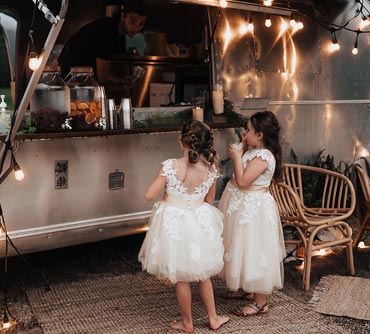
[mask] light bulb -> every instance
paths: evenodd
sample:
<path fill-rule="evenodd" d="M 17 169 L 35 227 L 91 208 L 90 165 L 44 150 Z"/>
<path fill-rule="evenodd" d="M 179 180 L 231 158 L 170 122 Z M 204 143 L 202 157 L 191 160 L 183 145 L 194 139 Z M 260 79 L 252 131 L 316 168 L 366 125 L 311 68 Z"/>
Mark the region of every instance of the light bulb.
<path fill-rule="evenodd" d="M 272 0 L 264 0 L 263 3 L 265 6 L 271 6 L 272 4 Z"/>
<path fill-rule="evenodd" d="M 35 53 L 31 54 L 30 53 L 29 63 L 29 67 L 32 71 L 36 71 L 40 66 L 41 62 L 41 57 L 40 57 Z"/>
<path fill-rule="evenodd" d="M 339 50 L 340 48 L 340 44 L 339 46 L 338 42 L 334 42 L 330 44 L 329 47 L 329 51 L 333 52 Z"/>
<path fill-rule="evenodd" d="M 5 310 L 4 309 L 3 322 L 3 329 L 7 329 L 11 327 L 11 322 L 10 324 L 9 319 Z"/>
<path fill-rule="evenodd" d="M 222 8 L 226 8 L 228 5 L 227 0 L 220 0 L 220 7 Z"/>
<path fill-rule="evenodd" d="M 272 23 L 271 24 L 271 19 L 269 15 L 266 16 L 265 25 L 267 27 L 271 27 Z"/>
<path fill-rule="evenodd" d="M 15 170 L 15 179 L 18 181 L 22 181 L 24 178 L 25 177 L 23 172 L 20 168 L 19 170 Z"/>
<path fill-rule="evenodd" d="M 358 29 L 355 42 L 354 46 L 352 50 L 352 54 L 354 55 L 357 55 L 358 53 L 358 40 L 360 32 Z"/>
<path fill-rule="evenodd" d="M 24 174 L 22 170 L 18 164 L 13 157 L 14 161 L 13 159 L 13 166 L 15 174 L 15 179 L 18 181 L 22 181 L 24 178 Z"/>
<path fill-rule="evenodd" d="M 10 328 L 11 326 L 10 322 L 4 322 L 3 324 L 3 328 L 6 329 Z"/>
<path fill-rule="evenodd" d="M 248 32 L 253 33 L 254 29 L 253 21 L 252 16 L 250 16 L 249 21 L 247 28 Z"/>
<path fill-rule="evenodd" d="M 246 24 L 244 23 L 242 23 L 239 28 L 239 33 L 240 35 L 244 35 L 247 31 L 248 29 Z"/>
<path fill-rule="evenodd" d="M 298 29 L 303 29 L 304 25 L 301 19 L 299 17 L 298 24 L 297 25 Z"/>
<path fill-rule="evenodd" d="M 329 45 L 328 49 L 331 53 L 332 52 L 336 51 L 340 49 L 340 46 L 337 40 L 336 33 L 335 34 L 335 30 L 333 27 L 331 30 L 332 39 L 332 43 Z"/>
<path fill-rule="evenodd" d="M 363 248 L 361 249 L 365 248 L 365 243 L 362 241 L 358 244 L 358 248 Z"/>

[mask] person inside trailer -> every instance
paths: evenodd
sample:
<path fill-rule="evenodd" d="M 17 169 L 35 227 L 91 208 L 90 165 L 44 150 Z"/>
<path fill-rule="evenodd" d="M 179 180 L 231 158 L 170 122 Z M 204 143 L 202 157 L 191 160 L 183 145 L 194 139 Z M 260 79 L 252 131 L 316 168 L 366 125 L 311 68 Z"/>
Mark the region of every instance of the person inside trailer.
<path fill-rule="evenodd" d="M 132 85 L 144 75 L 144 71 L 141 67 L 134 68 L 130 77 L 123 77 L 115 76 L 110 70 L 110 65 L 114 54 L 127 52 L 125 43 L 126 36 L 132 37 L 141 32 L 145 25 L 148 13 L 148 8 L 146 4 L 143 0 L 130 0 L 123 6 L 122 11 L 116 13 L 111 17 L 101 17 L 87 24 L 74 34 L 66 43 L 58 59 L 61 70 L 62 76 L 66 77 L 70 71 L 70 67 L 92 67 L 96 77 L 101 84 L 108 84 L 113 90 L 115 86 L 118 89 Z"/>

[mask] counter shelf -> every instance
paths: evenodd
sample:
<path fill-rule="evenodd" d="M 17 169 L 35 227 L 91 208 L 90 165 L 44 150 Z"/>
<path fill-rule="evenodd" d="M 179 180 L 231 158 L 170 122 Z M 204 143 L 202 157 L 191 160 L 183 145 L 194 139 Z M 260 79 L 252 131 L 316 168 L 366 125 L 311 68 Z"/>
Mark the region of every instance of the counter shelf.
<path fill-rule="evenodd" d="M 69 132 L 47 133 L 20 134 L 16 134 L 15 141 L 36 140 L 50 139 L 67 138 L 99 137 L 108 136 L 122 135 L 129 134 L 145 134 L 156 133 L 177 132 L 181 131 L 181 126 L 172 126 L 170 127 L 154 127 L 150 128 L 126 129 L 109 130 L 101 131 L 103 130 L 95 131 L 79 131 L 81 132 L 73 131 Z M 240 127 L 240 125 L 235 123 L 220 123 L 204 122 L 207 124 L 213 129 L 223 129 Z M 0 135 L 0 142 L 3 143 L 6 138 L 6 135 Z"/>

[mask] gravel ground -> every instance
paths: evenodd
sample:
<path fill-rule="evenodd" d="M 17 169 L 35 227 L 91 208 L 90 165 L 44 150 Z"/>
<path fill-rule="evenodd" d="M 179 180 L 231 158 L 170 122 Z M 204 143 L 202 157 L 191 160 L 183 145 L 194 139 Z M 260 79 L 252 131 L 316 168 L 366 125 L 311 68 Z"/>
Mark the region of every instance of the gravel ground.
<path fill-rule="evenodd" d="M 140 271 L 140 265 L 137 261 L 137 254 L 145 235 L 141 234 L 72 247 L 25 255 L 23 261 L 20 256 L 8 258 L 7 300 L 10 312 L 17 319 L 17 326 L 2 333 L 19 333 L 42 334 L 43 331 L 27 300 L 25 292 L 27 288 L 46 286 L 45 276 L 50 284 L 63 281 L 72 281 L 83 278 L 92 273 L 111 274 L 134 273 Z M 283 292 L 301 302 L 307 302 L 311 299 L 313 292 L 321 277 L 332 274 L 339 275 L 347 275 L 345 252 L 338 252 L 322 257 L 313 260 L 313 265 L 311 275 L 311 291 L 305 291 L 301 290 L 302 274 L 296 267 L 300 263 L 293 261 L 285 264 L 285 284 Z M 370 334 L 370 326 L 369 322 L 343 317 L 329 316 L 330 320 L 348 328 L 348 334 Z M 355 260 L 356 276 L 370 278 L 370 271 L 368 267 L 369 253 L 355 252 Z M 0 263 L 0 268 L 4 268 L 3 259 Z M 1 275 L 2 284 L 4 287 L 4 275 Z"/>

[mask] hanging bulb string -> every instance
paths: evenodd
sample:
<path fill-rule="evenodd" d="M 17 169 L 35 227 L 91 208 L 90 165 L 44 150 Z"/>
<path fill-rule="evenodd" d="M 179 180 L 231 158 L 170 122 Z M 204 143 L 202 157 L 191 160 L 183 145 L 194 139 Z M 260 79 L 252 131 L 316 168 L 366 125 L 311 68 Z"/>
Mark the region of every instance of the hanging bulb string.
<path fill-rule="evenodd" d="M 2 157 L 1 161 L 0 162 L 0 186 L 1 184 L 11 172 L 13 169 L 11 164 L 8 169 L 2 174 L 1 174 L 4 167 L 5 160 L 8 152 L 11 151 L 12 147 L 11 143 L 9 140 L 5 140 L 4 144 L 5 146 L 5 153 Z"/>
<path fill-rule="evenodd" d="M 28 54 L 31 52 L 36 53 L 36 52 L 33 35 L 34 31 L 34 26 L 37 9 L 37 6 L 39 2 L 39 0 L 36 0 L 35 5 L 34 3 L 33 11 L 32 15 L 31 22 L 28 34 L 30 39 L 30 42 L 28 50 Z"/>

